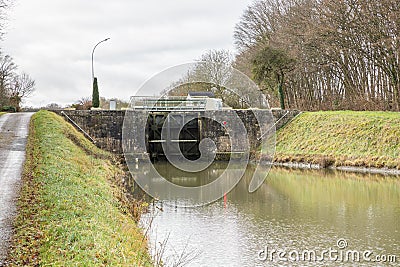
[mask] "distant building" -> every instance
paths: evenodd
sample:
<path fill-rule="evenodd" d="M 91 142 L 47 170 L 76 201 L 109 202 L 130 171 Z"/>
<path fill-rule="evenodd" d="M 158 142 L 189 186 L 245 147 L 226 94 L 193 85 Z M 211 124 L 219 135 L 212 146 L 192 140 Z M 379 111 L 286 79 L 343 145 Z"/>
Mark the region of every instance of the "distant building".
<path fill-rule="evenodd" d="M 110 99 L 109 105 L 109 109 L 112 110 L 116 110 L 117 104 L 117 100 L 115 99 Z"/>
<path fill-rule="evenodd" d="M 205 110 L 221 110 L 223 105 L 222 102 L 222 100 L 218 98 L 215 98 L 215 96 L 213 92 L 204 91 L 202 92 L 190 92 L 188 93 L 187 100 L 204 99 L 205 101 Z M 193 106 L 193 103 L 187 103 L 187 106 Z"/>
<path fill-rule="evenodd" d="M 215 96 L 213 92 L 203 91 L 199 92 L 188 92 L 188 96 L 187 97 L 188 99 L 193 98 L 215 98 Z"/>

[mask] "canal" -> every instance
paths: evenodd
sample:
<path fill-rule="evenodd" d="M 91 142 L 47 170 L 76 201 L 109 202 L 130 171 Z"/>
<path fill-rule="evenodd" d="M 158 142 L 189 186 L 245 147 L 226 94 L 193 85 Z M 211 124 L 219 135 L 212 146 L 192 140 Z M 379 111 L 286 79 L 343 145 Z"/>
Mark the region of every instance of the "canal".
<path fill-rule="evenodd" d="M 252 167 L 249 167 L 238 185 L 225 197 L 209 205 L 195 208 L 175 207 L 174 203 L 160 202 L 154 201 L 149 208 L 149 212 L 142 216 L 141 224 L 149 238 L 151 252 L 157 261 L 160 257 L 167 267 L 187 263 L 186 266 L 344 266 L 397 266 L 400 262 L 400 177 L 348 173 L 336 171 L 297 170 L 273 167 L 264 183 L 256 192 L 250 194 L 247 189 L 252 176 Z M 158 163 L 154 165 L 163 176 L 177 184 L 193 186 L 204 184 L 204 177 L 210 180 L 225 168 L 224 164 L 215 164 L 201 175 L 193 176 L 184 175 L 166 163 Z M 387 262 L 373 262 L 378 260 Z"/>

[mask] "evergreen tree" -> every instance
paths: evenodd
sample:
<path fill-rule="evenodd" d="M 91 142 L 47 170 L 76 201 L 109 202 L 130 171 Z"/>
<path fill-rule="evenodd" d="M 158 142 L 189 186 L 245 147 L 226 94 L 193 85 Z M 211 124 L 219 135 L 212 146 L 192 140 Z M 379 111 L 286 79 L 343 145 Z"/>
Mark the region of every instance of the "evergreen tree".
<path fill-rule="evenodd" d="M 274 88 L 277 88 L 278 95 L 281 109 L 285 109 L 285 95 L 283 90 L 285 79 L 285 74 L 293 69 L 295 62 L 295 60 L 289 57 L 284 51 L 270 47 L 271 46 L 266 46 L 260 51 L 256 54 L 252 61 L 253 67 L 252 71 L 255 79 L 260 85 L 262 84 L 271 91 L 274 91 Z"/>
<path fill-rule="evenodd" d="M 98 78 L 94 77 L 93 84 L 92 101 L 92 105 L 94 108 L 98 108 L 100 106 L 99 93 L 97 79 Z"/>

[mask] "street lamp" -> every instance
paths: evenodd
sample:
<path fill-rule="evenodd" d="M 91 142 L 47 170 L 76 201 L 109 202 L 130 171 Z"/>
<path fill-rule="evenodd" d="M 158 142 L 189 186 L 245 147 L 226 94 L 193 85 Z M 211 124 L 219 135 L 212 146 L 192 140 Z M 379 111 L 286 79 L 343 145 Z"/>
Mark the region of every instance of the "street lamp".
<path fill-rule="evenodd" d="M 94 53 L 96 48 L 100 43 L 108 41 L 111 38 L 107 38 L 103 40 L 102 40 L 95 45 L 92 51 L 91 59 L 92 67 L 92 81 L 94 78 Z"/>
<path fill-rule="evenodd" d="M 92 101 L 92 105 L 94 108 L 98 108 L 100 104 L 99 97 L 99 93 L 97 81 L 97 78 L 95 78 L 94 73 L 94 53 L 97 46 L 101 43 L 109 40 L 111 38 L 107 38 L 103 40 L 102 40 L 95 45 L 92 52 L 92 80 L 93 84 Z"/>

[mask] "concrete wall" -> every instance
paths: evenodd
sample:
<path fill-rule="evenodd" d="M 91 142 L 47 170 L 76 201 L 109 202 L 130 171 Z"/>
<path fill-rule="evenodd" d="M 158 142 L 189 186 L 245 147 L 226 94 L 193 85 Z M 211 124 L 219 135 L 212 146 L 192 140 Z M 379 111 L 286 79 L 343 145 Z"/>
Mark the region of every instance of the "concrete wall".
<path fill-rule="evenodd" d="M 97 146 L 108 151 L 119 154 L 123 153 L 122 148 L 122 129 L 125 113 L 125 111 L 117 110 L 67 110 L 63 111 L 53 111 L 69 121 L 65 114 L 70 118 L 95 140 Z M 264 110 L 253 110 L 253 112 L 248 110 L 224 110 L 222 111 L 213 111 L 218 118 L 223 118 L 228 123 L 235 114 L 242 120 L 248 134 L 250 143 L 252 148 L 257 147 L 257 136 L 259 136 L 257 120 L 253 113 L 257 113 L 262 118 L 263 116 L 270 117 Z M 217 142 L 218 151 L 230 151 L 229 139 L 225 132 L 220 125 L 204 121 L 201 135 L 204 139 L 207 137 Z M 287 110 L 271 110 L 275 121 L 279 122 L 275 125 L 278 130 L 300 112 L 296 110 L 285 111 Z M 239 137 L 235 139 L 241 140 Z"/>

